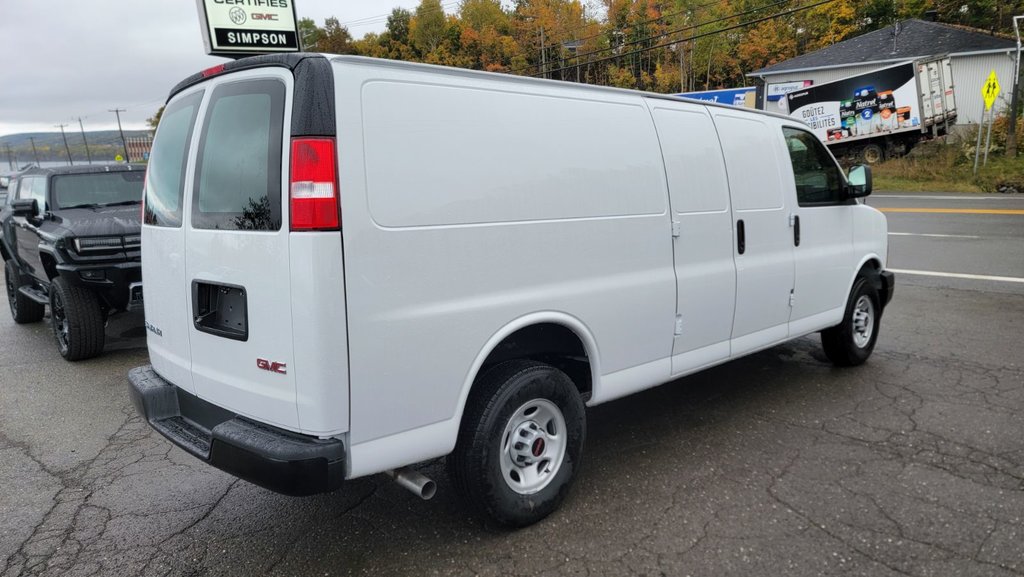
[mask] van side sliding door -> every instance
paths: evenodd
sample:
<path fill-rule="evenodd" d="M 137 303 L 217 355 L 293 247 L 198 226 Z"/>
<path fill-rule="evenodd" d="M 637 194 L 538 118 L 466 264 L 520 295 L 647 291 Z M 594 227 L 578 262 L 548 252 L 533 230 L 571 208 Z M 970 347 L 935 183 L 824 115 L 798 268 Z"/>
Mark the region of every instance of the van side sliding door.
<path fill-rule="evenodd" d="M 657 129 L 668 180 L 673 228 L 674 261 L 677 284 L 677 319 L 672 355 L 672 372 L 675 376 L 729 358 L 736 288 L 736 274 L 732 236 L 732 218 L 727 177 L 718 135 L 713 122 L 705 106 L 649 100 Z"/>
<path fill-rule="evenodd" d="M 712 113 L 723 148 L 733 209 L 734 250 L 737 273 L 736 304 L 732 332 L 732 356 L 738 356 L 787 339 L 794 280 L 794 254 L 787 196 L 783 194 L 782 169 L 789 169 L 785 158 L 780 157 L 778 147 L 778 125 L 775 119 L 743 112 L 715 108 Z"/>

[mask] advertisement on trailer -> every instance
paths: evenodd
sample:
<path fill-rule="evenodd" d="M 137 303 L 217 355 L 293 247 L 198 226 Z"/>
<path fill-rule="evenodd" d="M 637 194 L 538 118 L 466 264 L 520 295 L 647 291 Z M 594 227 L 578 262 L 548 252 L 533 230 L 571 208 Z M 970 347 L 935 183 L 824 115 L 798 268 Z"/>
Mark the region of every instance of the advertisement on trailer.
<path fill-rule="evenodd" d="M 912 62 L 879 70 L 875 72 L 790 93 L 787 97 L 790 115 L 806 123 L 822 141 L 829 142 L 855 137 L 889 133 L 906 128 L 919 127 L 921 123 L 914 66 Z"/>

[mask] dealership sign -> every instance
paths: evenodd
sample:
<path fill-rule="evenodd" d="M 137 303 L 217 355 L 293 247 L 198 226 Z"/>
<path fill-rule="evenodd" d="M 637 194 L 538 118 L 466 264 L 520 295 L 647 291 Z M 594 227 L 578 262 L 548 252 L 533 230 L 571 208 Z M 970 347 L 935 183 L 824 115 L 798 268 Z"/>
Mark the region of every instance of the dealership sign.
<path fill-rule="evenodd" d="M 211 55 L 233 57 L 265 53 L 296 52 L 300 49 L 298 37 L 294 0 L 197 0 L 202 30 L 207 53 Z"/>

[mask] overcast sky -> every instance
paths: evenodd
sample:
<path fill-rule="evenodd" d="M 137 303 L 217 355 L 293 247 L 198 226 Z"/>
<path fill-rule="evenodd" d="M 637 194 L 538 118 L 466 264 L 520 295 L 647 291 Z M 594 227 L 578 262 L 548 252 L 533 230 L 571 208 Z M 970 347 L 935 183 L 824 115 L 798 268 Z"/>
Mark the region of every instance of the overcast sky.
<path fill-rule="evenodd" d="M 191 74 L 225 60 L 205 55 L 195 0 L 0 0 L 0 105 L 0 136 L 14 133 L 56 130 L 55 124 L 66 123 L 77 132 L 79 116 L 88 130 L 116 129 L 116 118 L 108 109 L 121 108 L 124 128 L 145 128 L 145 120 L 154 114 L 175 84 Z M 294 0 L 299 18 L 312 17 L 321 27 L 325 18 L 335 15 L 358 39 L 368 32 L 380 32 L 386 27 L 386 16 L 396 5 L 414 9 L 418 0 Z M 458 2 L 441 0 L 450 12 Z"/>

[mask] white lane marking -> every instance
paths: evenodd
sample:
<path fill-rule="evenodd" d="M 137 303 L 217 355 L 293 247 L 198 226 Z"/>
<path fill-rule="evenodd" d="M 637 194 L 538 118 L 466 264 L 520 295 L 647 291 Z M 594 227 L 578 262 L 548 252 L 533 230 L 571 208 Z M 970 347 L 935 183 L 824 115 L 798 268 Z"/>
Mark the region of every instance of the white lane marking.
<path fill-rule="evenodd" d="M 956 278 L 972 280 L 981 280 L 1001 282 L 1024 283 L 1024 278 L 1016 277 L 997 276 L 960 273 L 955 273 L 928 271 L 893 269 L 886 269 L 898 274 L 952 278 Z"/>
<path fill-rule="evenodd" d="M 875 194 L 868 198 L 895 198 L 918 199 L 941 200 L 1024 200 L 1024 195 L 979 196 L 952 196 L 930 195 L 910 195 L 888 194 Z"/>
<path fill-rule="evenodd" d="M 967 235 L 945 234 L 923 233 L 892 232 L 891 232 L 887 235 L 894 236 L 919 236 L 923 237 L 946 238 L 978 239 L 980 239 L 980 236 Z"/>

